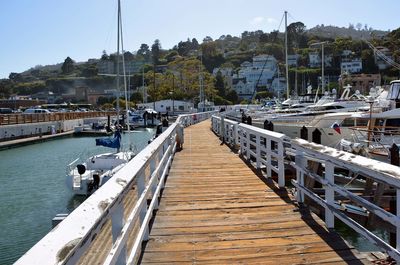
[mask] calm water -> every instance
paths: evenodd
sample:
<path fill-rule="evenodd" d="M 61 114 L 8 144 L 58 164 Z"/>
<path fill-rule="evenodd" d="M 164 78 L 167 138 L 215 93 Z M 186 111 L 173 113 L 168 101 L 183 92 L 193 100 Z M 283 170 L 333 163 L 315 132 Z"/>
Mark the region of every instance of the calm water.
<path fill-rule="evenodd" d="M 69 213 L 81 203 L 83 199 L 75 196 L 66 186 L 66 165 L 78 157 L 86 157 L 100 153 L 109 152 L 113 149 L 95 146 L 95 137 L 70 137 L 3 151 L 0 151 L 0 258 L 0 264 L 12 264 L 38 241 L 51 230 L 51 220 L 57 213 Z M 146 146 L 148 141 L 156 132 L 152 129 L 143 129 L 122 135 L 123 144 L 127 147 L 128 135 L 138 150 L 142 150 Z"/>

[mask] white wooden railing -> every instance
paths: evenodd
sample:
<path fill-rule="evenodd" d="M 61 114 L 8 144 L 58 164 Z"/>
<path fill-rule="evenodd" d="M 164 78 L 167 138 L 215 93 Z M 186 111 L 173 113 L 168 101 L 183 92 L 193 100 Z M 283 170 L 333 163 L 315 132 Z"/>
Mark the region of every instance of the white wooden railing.
<path fill-rule="evenodd" d="M 392 165 L 342 151 L 316 144 L 300 139 L 292 140 L 291 145 L 295 152 L 295 162 L 291 164 L 296 168 L 296 180 L 292 180 L 293 185 L 297 188 L 297 201 L 303 204 L 305 195 L 321 206 L 325 208 L 325 223 L 328 228 L 334 228 L 334 224 L 335 217 L 341 221 L 387 253 L 396 260 L 400 261 L 400 206 L 398 202 L 394 213 L 389 212 L 370 201 L 358 195 L 353 193 L 341 185 L 335 184 L 335 169 L 346 169 L 360 177 L 372 179 L 374 182 L 386 185 L 386 190 L 392 187 L 396 194 L 396 201 L 399 202 L 400 196 L 400 168 Z M 342 211 L 337 200 L 335 200 L 335 194 L 342 196 L 361 209 L 366 209 L 369 215 L 373 214 L 392 225 L 396 228 L 396 247 L 393 247 L 366 228 L 351 218 Z M 323 197 L 318 195 L 311 189 L 304 185 L 304 180 L 305 176 L 310 177 L 323 185 L 325 191 Z M 323 168 L 323 174 L 319 175 L 309 169 L 308 165 L 310 161 L 322 162 Z"/>
<path fill-rule="evenodd" d="M 243 156 L 248 162 L 254 162 L 256 169 L 266 169 L 267 177 L 272 177 L 272 172 L 275 172 L 278 176 L 278 183 L 279 187 L 285 187 L 284 154 L 284 148 L 289 139 L 288 137 L 283 134 L 269 131 L 245 124 L 240 123 L 223 118 L 225 117 L 214 116 L 212 118 L 212 129 L 223 138 L 224 142 L 234 147 L 239 147 L 241 156 Z"/>
<path fill-rule="evenodd" d="M 84 254 L 107 221 L 111 220 L 113 245 L 106 259 L 104 264 L 132 264 L 136 262 L 140 253 L 142 242 L 148 240 L 149 232 L 148 228 L 154 210 L 158 208 L 160 192 L 164 186 L 164 182 L 169 170 L 177 145 L 176 141 L 179 134 L 183 135 L 183 128 L 204 120 L 216 112 L 207 112 L 179 116 L 176 122 L 131 160 L 125 167 L 120 170 L 106 183 L 86 200 L 65 219 L 18 260 L 15 264 L 39 264 L 43 265 L 52 264 L 76 264 Z M 137 201 L 131 212 L 127 213 L 123 203 L 125 197 L 136 184 L 137 196 Z M 140 227 L 131 249 L 127 249 L 128 236 L 139 220 Z M 151 198 L 150 206 L 146 205 L 149 198 Z"/>
<path fill-rule="evenodd" d="M 334 228 L 335 217 L 387 253 L 399 263 L 400 259 L 400 168 L 392 165 L 313 143 L 300 139 L 289 140 L 285 135 L 266 130 L 229 120 L 221 116 L 212 116 L 212 130 L 221 137 L 224 142 L 234 148 L 240 150 L 240 155 L 253 162 L 253 166 L 259 169 L 266 167 L 267 177 L 271 177 L 271 169 L 278 174 L 278 185 L 282 188 L 285 184 L 284 174 L 286 165 L 290 166 L 296 170 L 296 180 L 291 180 L 296 190 L 296 200 L 301 204 L 305 202 L 305 197 L 321 206 L 325 211 L 325 223 L 328 228 Z M 397 207 L 394 214 L 390 212 L 357 194 L 352 192 L 343 185 L 335 184 L 335 169 L 347 170 L 352 177 L 351 181 L 358 179 L 365 183 L 369 178 L 378 190 L 378 185 L 384 184 L 387 191 L 390 187 L 396 194 Z M 391 246 L 368 229 L 357 222 L 347 214 L 345 209 L 336 198 L 339 196 L 345 199 L 349 206 L 355 206 L 359 209 L 365 209 L 366 214 L 370 216 L 375 215 L 379 217 L 384 221 L 394 226 L 396 231 L 396 247 Z M 305 185 L 305 176 L 307 176 L 322 184 L 323 195 L 318 195 L 316 191 Z M 322 165 L 323 169 L 320 175 L 309 168 L 312 163 L 318 163 Z"/>

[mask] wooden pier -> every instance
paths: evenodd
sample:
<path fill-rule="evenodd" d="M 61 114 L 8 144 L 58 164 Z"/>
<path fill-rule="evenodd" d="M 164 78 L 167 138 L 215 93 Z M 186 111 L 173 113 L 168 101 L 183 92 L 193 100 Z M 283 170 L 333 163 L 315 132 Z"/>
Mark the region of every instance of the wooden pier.
<path fill-rule="evenodd" d="M 267 180 L 261 175 L 251 169 L 241 158 L 225 145 L 220 145 L 221 141 L 210 129 L 210 121 L 191 126 L 185 129 L 183 150 L 176 153 L 150 232 L 149 241 L 145 244 L 140 260 L 140 264 L 291 264 L 305 263 L 332 264 L 369 264 L 367 258 L 359 253 L 346 243 L 337 233 L 328 231 L 323 221 L 306 209 L 299 209 L 285 189 L 276 187 L 273 181 Z"/>
<path fill-rule="evenodd" d="M 284 135 L 229 120 L 212 112 L 183 115 L 96 192 L 87 199 L 55 228 L 18 260 L 16 264 L 217 264 L 387 264 L 394 260 L 400 261 L 400 210 L 399 203 L 395 214 L 386 210 L 335 183 L 335 169 L 356 172 L 356 177 L 368 178 L 377 183 L 382 183 L 395 189 L 397 202 L 400 197 L 400 168 L 298 139 L 289 139 Z M 366 209 L 369 216 L 375 215 L 395 227 L 397 248 L 393 247 L 365 227 L 353 220 L 341 206 L 337 196 Z M 335 232 L 335 220 L 339 220 L 362 236 L 366 242 L 375 244 L 383 252 L 373 253 L 360 253 Z M 318 193 L 304 184 L 306 176 L 320 183 L 322 187 Z M 322 209 L 323 219 L 309 211 L 310 201 Z M 324 173 L 310 171 L 309 163 L 320 163 Z M 177 151 L 183 134 L 184 138 L 183 150 Z M 225 139 L 223 145 L 217 134 Z M 237 149 L 237 154 L 230 147 Z"/>

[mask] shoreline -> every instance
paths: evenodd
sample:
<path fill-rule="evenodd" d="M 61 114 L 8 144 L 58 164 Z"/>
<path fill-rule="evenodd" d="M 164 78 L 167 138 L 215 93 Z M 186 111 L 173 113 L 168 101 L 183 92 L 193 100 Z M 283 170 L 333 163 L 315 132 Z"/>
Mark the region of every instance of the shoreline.
<path fill-rule="evenodd" d="M 6 141 L 0 142 L 0 151 L 14 148 L 33 144 L 38 143 L 40 143 L 65 137 L 69 137 L 73 136 L 74 131 L 69 131 L 67 132 L 59 133 L 51 135 L 47 135 L 37 136 Z"/>

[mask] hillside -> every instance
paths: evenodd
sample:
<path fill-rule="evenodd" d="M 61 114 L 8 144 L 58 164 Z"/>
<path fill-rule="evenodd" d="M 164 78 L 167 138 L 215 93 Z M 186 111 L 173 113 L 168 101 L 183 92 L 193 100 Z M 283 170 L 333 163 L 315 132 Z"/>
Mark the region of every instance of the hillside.
<path fill-rule="evenodd" d="M 240 37 L 228 35 L 223 35 L 214 40 L 207 35 L 200 43 L 195 38 L 181 41 L 171 49 L 162 49 L 160 40 L 155 40 L 152 45 L 142 44 L 137 51 L 125 52 L 125 60 L 136 69 L 131 71 L 135 73 L 129 80 L 131 90 L 141 86 L 144 81 L 148 88 L 148 101 L 171 98 L 172 83 L 180 88 L 174 92 L 175 99 L 198 100 L 199 89 L 198 82 L 201 74 L 208 95 L 216 101 L 223 102 L 236 102 L 237 98 L 231 86 L 227 85 L 222 78 L 211 74 L 213 70 L 219 67 L 232 69 L 232 74 L 237 74 L 243 62 L 251 62 L 254 56 L 262 54 L 272 55 L 277 61 L 282 74 L 284 70 L 284 36 L 282 32 L 273 31 L 268 33 L 261 30 L 250 32 L 245 30 Z M 320 51 L 318 47 L 312 47 L 313 42 L 329 41 L 324 53 L 332 57 L 331 64 L 326 66 L 325 75 L 338 76 L 341 72 L 340 64 L 343 51 L 350 51 L 351 55 L 347 59 L 358 58 L 362 60 L 363 66 L 363 73 L 381 73 L 383 81 L 387 82 L 398 77 L 398 71 L 393 66 L 379 71 L 374 56 L 374 52 L 363 39 L 368 39 L 375 47 L 380 46 L 388 48 L 394 61 L 400 62 L 400 29 L 389 32 L 375 30 L 357 25 L 357 29 L 352 26 L 348 28 L 322 25 L 309 29 L 301 22 L 296 22 L 288 25 L 288 32 L 289 54 L 298 54 L 298 67 L 289 69 L 289 80 L 293 83 L 295 72 L 299 73 L 306 77 L 314 86 L 318 86 L 318 78 L 321 74 L 320 67 L 310 67 L 309 54 Z M 64 62 L 55 65 L 37 66 L 21 73 L 11 73 L 8 79 L 0 80 L 0 98 L 8 98 L 11 94 L 26 95 L 47 91 L 54 91 L 59 101 L 64 101 L 63 94 L 73 90 L 77 85 L 96 90 L 101 93 L 113 86 L 114 78 L 110 77 L 99 76 L 99 62 L 112 67 L 116 64 L 116 55 L 103 53 L 101 58 L 78 63 L 67 57 Z M 132 96 L 132 100 L 140 100 L 142 96 L 138 90 Z M 199 74 L 199 66 L 202 62 L 202 72 Z M 141 71 L 145 73 L 144 78 Z"/>
<path fill-rule="evenodd" d="M 306 31 L 309 35 L 314 35 L 325 38 L 330 38 L 334 39 L 340 37 L 349 37 L 355 40 L 365 39 L 369 40 L 375 38 L 380 38 L 385 36 L 389 33 L 388 31 L 376 30 L 369 28 L 365 27 L 361 29 L 356 29 L 351 26 L 347 28 L 343 27 L 318 25 Z"/>

